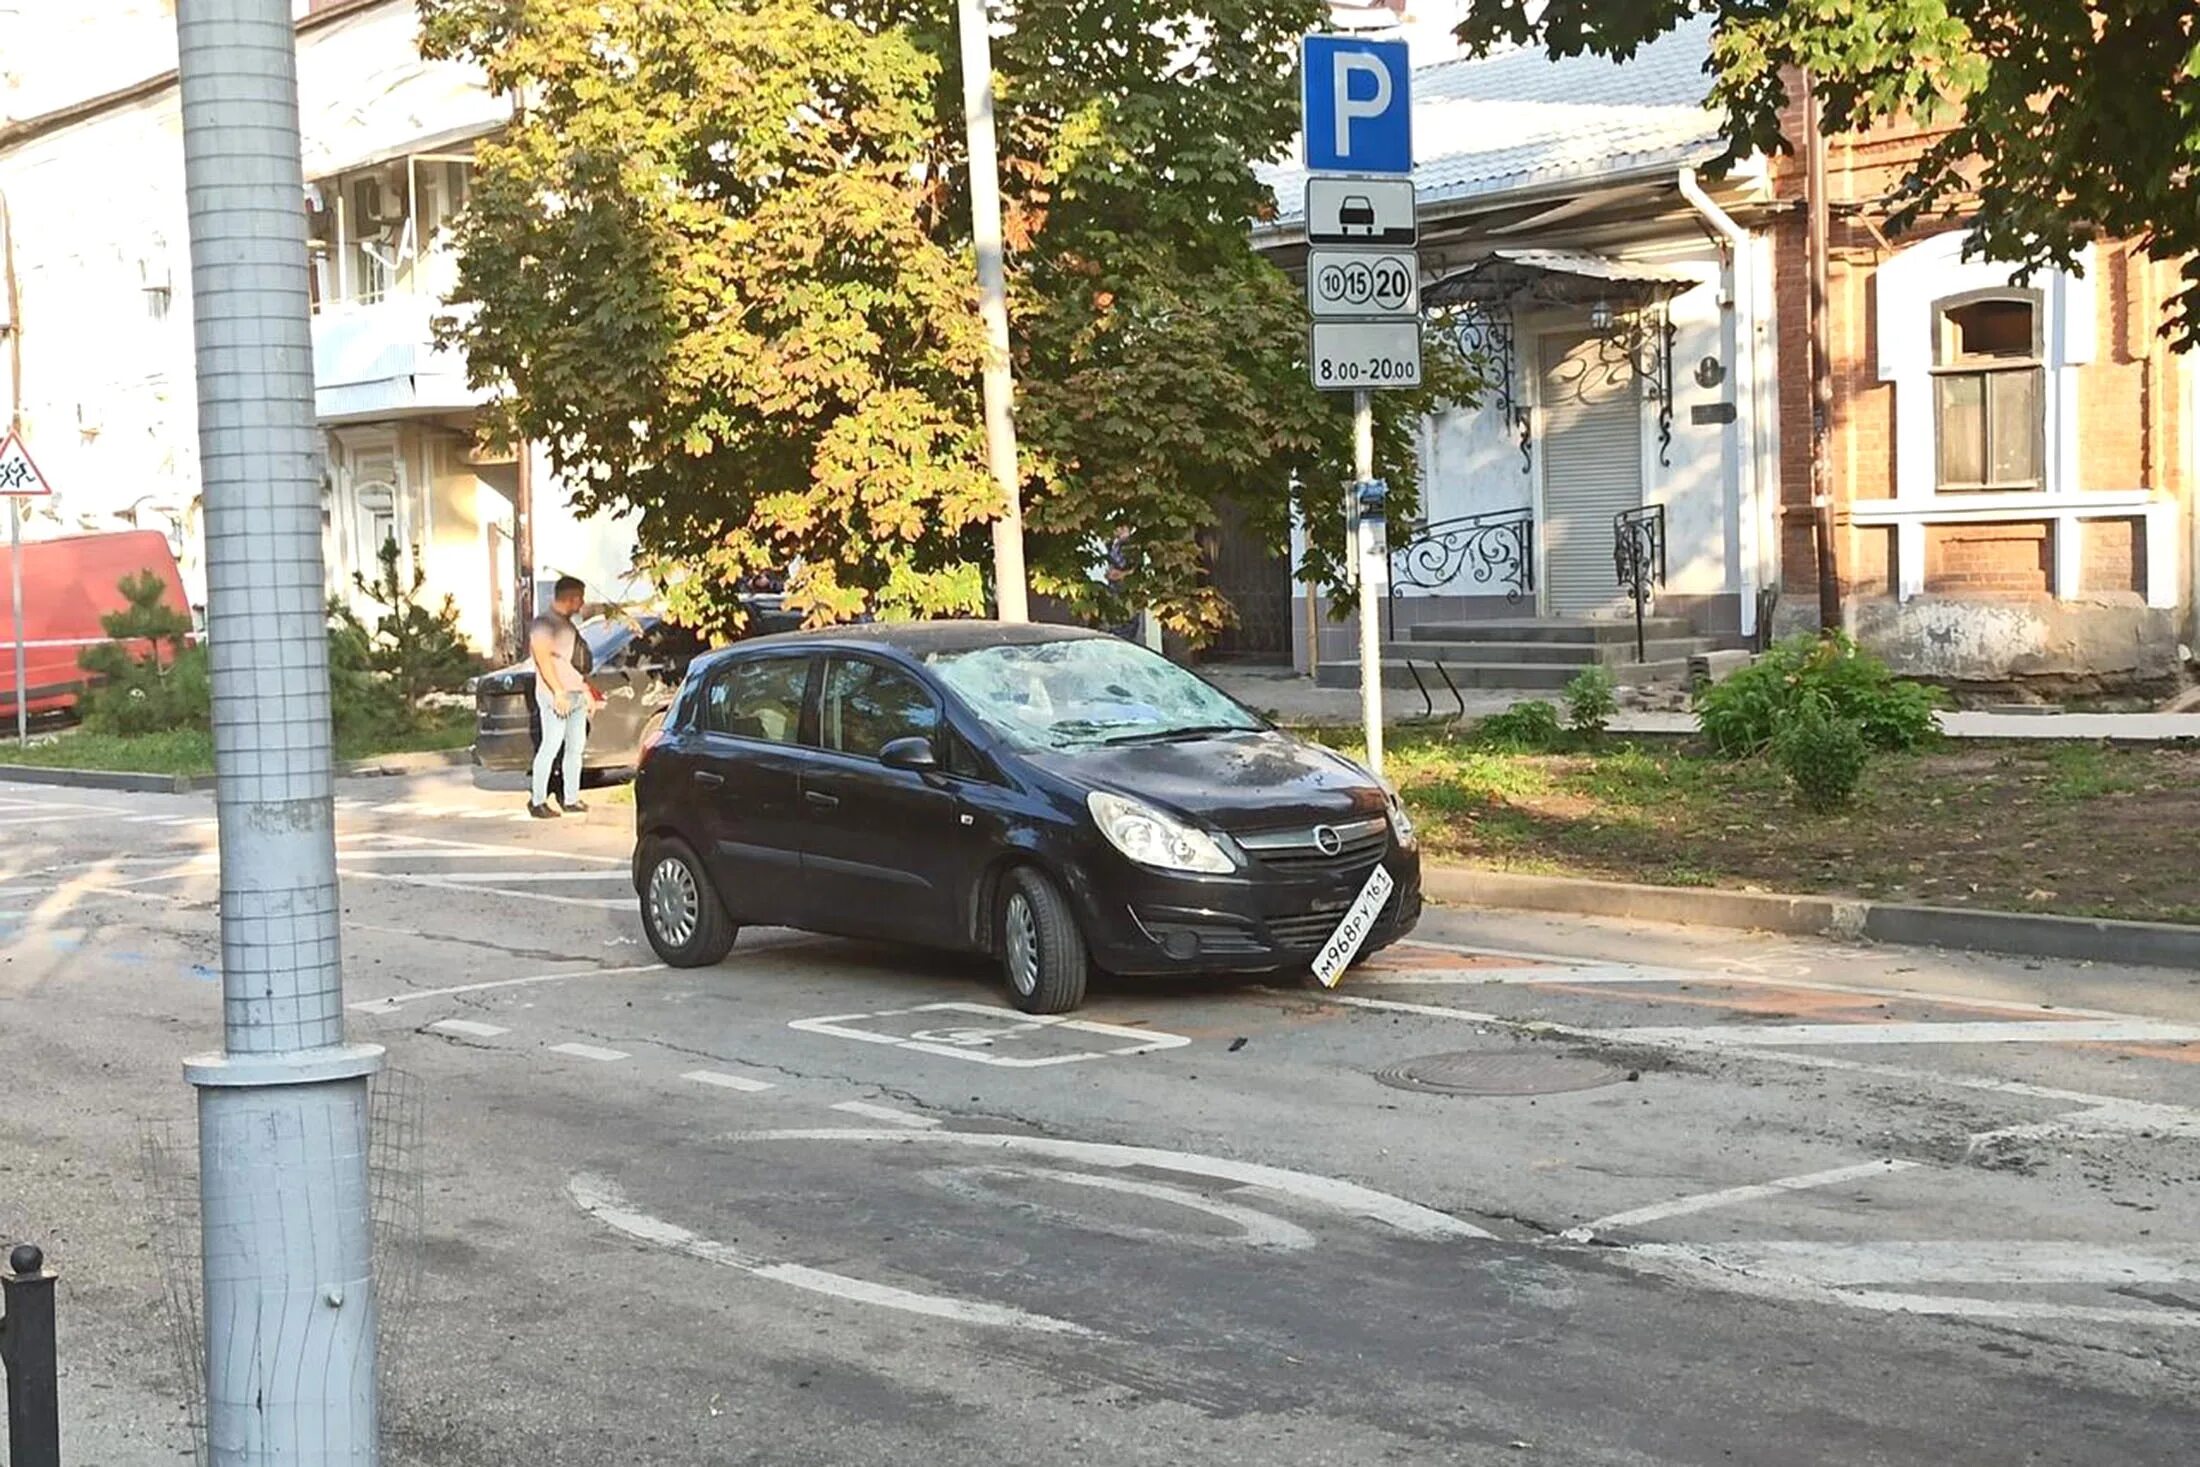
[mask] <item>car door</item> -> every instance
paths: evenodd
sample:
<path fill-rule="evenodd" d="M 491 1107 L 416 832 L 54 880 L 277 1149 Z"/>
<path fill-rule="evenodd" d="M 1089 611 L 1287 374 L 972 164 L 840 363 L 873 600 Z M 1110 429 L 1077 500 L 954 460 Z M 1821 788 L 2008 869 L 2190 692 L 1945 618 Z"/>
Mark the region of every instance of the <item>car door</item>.
<path fill-rule="evenodd" d="M 801 741 L 816 659 L 805 652 L 738 658 L 714 670 L 703 689 L 696 722 L 700 745 L 689 778 L 712 848 L 704 854 L 721 897 L 738 922 L 804 926 L 812 910 L 801 869 L 805 822 L 801 778 L 807 754 Z"/>
<path fill-rule="evenodd" d="M 966 814 L 959 790 L 962 779 L 947 768 L 949 748 L 938 697 L 913 672 L 882 659 L 839 653 L 826 658 L 819 684 L 813 755 L 802 782 L 806 816 L 804 879 L 827 930 L 935 945 L 960 945 L 965 935 L 962 898 L 984 859 L 981 836 Z M 888 768 L 878 758 L 886 745 L 907 736 L 931 739 L 943 767 L 931 774 Z"/>

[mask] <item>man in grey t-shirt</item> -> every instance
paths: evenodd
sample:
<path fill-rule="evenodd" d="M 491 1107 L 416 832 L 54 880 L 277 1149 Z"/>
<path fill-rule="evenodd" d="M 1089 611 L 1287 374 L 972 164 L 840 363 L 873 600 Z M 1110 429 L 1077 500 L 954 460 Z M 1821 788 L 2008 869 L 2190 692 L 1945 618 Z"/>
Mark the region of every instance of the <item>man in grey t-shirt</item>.
<path fill-rule="evenodd" d="M 535 696 L 542 736 L 532 768 L 529 814 L 538 819 L 555 818 L 559 812 L 548 804 L 551 773 L 563 753 L 563 787 L 560 804 L 566 813 L 581 813 L 586 809 L 579 796 L 590 710 L 603 701 L 586 680 L 587 649 L 572 620 L 586 598 L 583 581 L 568 575 L 556 583 L 551 607 L 531 623 L 529 641 L 535 676 Z"/>

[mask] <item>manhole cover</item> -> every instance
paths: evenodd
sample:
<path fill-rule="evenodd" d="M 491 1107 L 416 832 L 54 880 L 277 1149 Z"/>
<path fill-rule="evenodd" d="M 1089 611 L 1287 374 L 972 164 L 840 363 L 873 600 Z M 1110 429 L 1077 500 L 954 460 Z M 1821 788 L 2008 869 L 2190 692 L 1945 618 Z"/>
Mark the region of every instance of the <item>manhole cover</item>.
<path fill-rule="evenodd" d="M 1375 1078 L 1385 1086 L 1425 1093 L 1497 1097 L 1553 1094 L 1585 1090 L 1619 1081 L 1622 1073 L 1593 1060 L 1530 1052 L 1458 1052 L 1421 1057 L 1375 1072 Z"/>

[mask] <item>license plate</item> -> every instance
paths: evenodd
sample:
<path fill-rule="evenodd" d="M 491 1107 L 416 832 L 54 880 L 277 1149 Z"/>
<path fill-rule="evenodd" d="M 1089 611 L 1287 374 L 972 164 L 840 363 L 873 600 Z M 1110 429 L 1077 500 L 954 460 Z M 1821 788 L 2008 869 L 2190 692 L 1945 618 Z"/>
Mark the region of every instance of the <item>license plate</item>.
<path fill-rule="evenodd" d="M 1394 880 L 1385 868 L 1377 865 L 1339 925 L 1317 955 L 1313 965 L 1314 974 L 1325 987 L 1335 987 L 1372 932 L 1384 904 L 1394 888 Z"/>

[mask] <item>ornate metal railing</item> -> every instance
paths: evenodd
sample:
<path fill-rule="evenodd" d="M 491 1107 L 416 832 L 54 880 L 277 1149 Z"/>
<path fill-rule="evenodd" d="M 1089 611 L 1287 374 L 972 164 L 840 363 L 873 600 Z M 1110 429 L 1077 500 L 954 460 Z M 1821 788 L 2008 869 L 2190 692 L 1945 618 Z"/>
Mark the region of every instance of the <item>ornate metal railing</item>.
<path fill-rule="evenodd" d="M 1445 590 L 1464 579 L 1468 584 L 1503 588 L 1507 602 L 1517 603 L 1535 591 L 1533 513 L 1526 507 L 1451 518 L 1414 527 L 1407 538 L 1390 550 L 1390 632 L 1395 637 L 1396 601 L 1401 585 L 1434 592 Z"/>
<path fill-rule="evenodd" d="M 1632 601 L 1636 632 L 1637 663 L 1646 661 L 1644 627 L 1646 608 L 1655 587 L 1666 580 L 1667 541 L 1664 505 L 1652 505 L 1614 515 L 1614 552 L 1618 586 Z"/>

